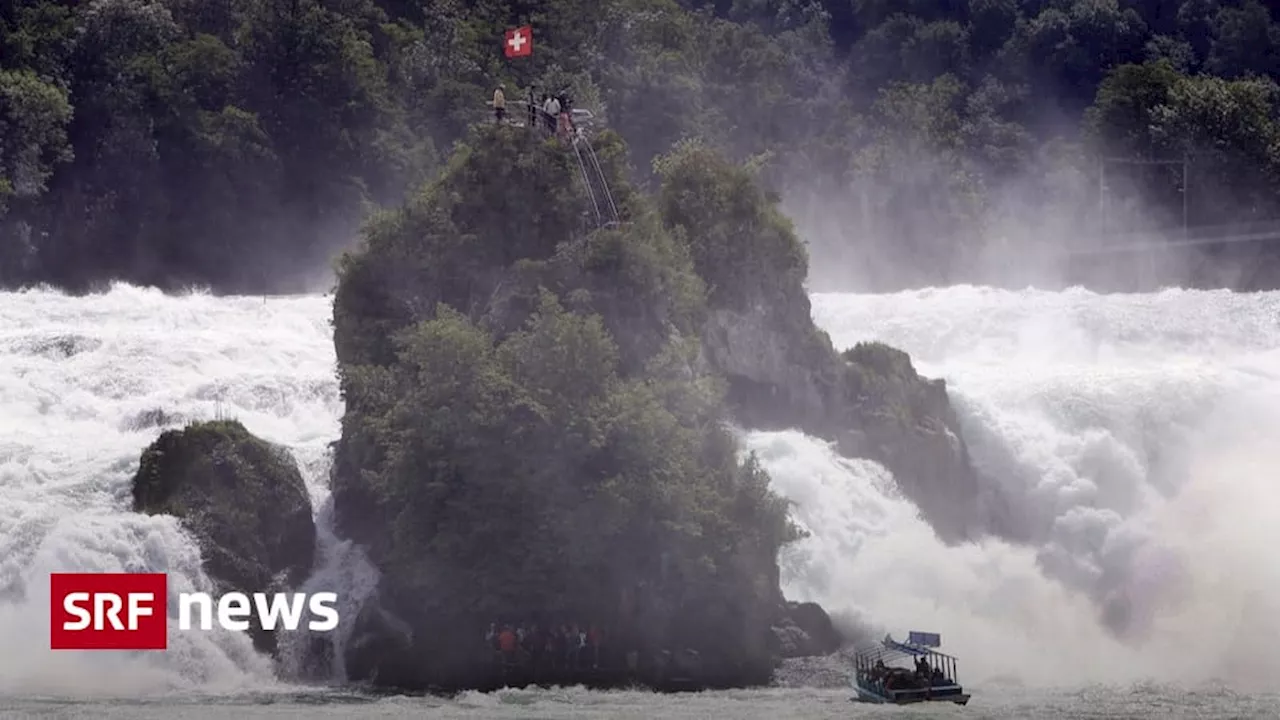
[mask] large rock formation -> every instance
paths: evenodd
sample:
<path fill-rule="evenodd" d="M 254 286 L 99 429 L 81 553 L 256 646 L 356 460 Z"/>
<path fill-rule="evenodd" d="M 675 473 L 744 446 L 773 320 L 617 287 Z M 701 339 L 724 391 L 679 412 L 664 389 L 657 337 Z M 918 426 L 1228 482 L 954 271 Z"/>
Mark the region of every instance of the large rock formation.
<path fill-rule="evenodd" d="M 197 540 L 203 554 L 206 572 L 222 592 L 275 592 L 299 586 L 313 568 L 316 534 L 309 496 L 299 470 L 288 452 L 251 435 L 237 420 L 194 423 L 184 429 L 166 431 L 144 451 L 133 484 L 134 509 L 140 512 L 176 515 Z M 274 653 L 276 646 L 274 633 L 254 624 L 249 631 L 258 650 Z"/>
<path fill-rule="evenodd" d="M 728 400 L 735 420 L 752 429 L 798 429 L 835 442 L 841 454 L 878 460 L 892 472 L 903 494 L 914 502 L 942 539 L 953 542 L 971 538 L 988 526 L 987 510 L 943 382 L 919 377 L 905 353 L 879 343 L 865 343 L 838 354 L 826 333 L 816 328 L 803 282 L 808 267 L 804 249 L 773 199 L 755 183 L 748 168 L 731 165 L 707 148 L 689 143 L 658 164 L 664 180 L 660 201 L 666 223 L 689 243 L 695 268 L 710 286 L 709 311 L 700 332 L 705 363 L 728 381 Z"/>
<path fill-rule="evenodd" d="M 483 635 L 491 622 L 533 625 L 580 623 L 604 630 L 600 671 L 565 679 L 599 684 L 642 679 L 658 684 L 741 685 L 767 682 L 780 655 L 830 648 L 834 636 L 814 605 L 802 612 L 786 604 L 778 587 L 777 550 L 797 535 L 782 500 L 768 490 L 769 478 L 753 459 L 742 460 L 727 428 L 722 379 L 703 358 L 700 337 L 708 317 L 706 284 L 694 269 L 686 239 L 670 234 L 648 200 L 627 186 L 617 137 L 599 137 L 595 145 L 626 223 L 601 230 L 585 214 L 579 170 L 563 147 L 520 130 L 502 126 L 479 129 L 441 177 L 408 204 L 371 222 L 361 248 L 343 259 L 335 302 L 335 340 L 347 409 L 333 467 L 335 517 L 340 532 L 364 545 L 383 575 L 376 600 L 360 612 L 344 658 L 351 678 L 400 687 L 494 687 L 514 680 L 497 666 Z"/>
<path fill-rule="evenodd" d="M 794 318 L 782 323 L 760 308 L 748 312 L 714 311 L 704 329 L 703 340 L 708 362 L 727 378 L 734 417 L 745 426 L 762 430 L 796 428 L 834 442 L 842 455 L 872 459 L 889 468 L 904 496 L 914 502 L 942 540 L 952 543 L 975 538 L 993 522 L 956 419 L 943 380 L 924 378 L 916 372 L 907 354 L 878 342 L 861 343 L 839 354 L 823 336 L 815 340 L 806 326 L 813 321 Z"/>

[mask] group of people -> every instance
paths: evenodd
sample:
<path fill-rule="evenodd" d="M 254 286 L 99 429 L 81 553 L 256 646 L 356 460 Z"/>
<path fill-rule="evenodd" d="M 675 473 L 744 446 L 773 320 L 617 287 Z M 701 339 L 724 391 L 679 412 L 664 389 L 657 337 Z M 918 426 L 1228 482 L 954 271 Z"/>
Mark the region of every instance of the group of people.
<path fill-rule="evenodd" d="M 531 88 L 527 105 L 527 119 L 528 127 L 543 127 L 551 133 L 566 138 L 572 137 L 576 130 L 572 117 L 571 99 L 567 93 L 551 94 L 543 92 L 540 102 L 535 101 L 534 93 Z M 492 103 L 496 123 L 506 122 L 506 100 L 503 86 L 495 88 Z"/>
<path fill-rule="evenodd" d="M 492 650 L 497 661 L 507 666 L 526 665 L 541 669 L 562 670 L 576 670 L 599 667 L 603 633 L 596 625 L 564 624 L 543 627 L 536 623 L 528 625 L 521 623 L 500 625 L 494 621 L 489 627 L 485 635 L 485 641 Z"/>
<path fill-rule="evenodd" d="M 948 680 L 940 667 L 931 667 L 926 658 L 921 657 L 916 660 L 914 673 L 904 668 L 894 668 L 888 667 L 879 659 L 869 673 L 871 679 L 878 683 L 887 690 L 896 689 L 922 688 L 948 684 Z"/>

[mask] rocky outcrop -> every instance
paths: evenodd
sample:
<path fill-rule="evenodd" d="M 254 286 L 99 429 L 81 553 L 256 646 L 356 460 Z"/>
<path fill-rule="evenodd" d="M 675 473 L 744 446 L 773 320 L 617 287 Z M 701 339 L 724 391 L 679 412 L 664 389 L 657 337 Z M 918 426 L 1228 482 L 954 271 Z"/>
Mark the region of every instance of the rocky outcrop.
<path fill-rule="evenodd" d="M 772 308 L 757 304 L 748 310 L 719 309 L 709 313 L 702 335 L 705 358 L 714 370 L 724 376 L 729 384 L 729 399 L 735 418 L 745 426 L 762 429 L 794 427 L 829 437 L 836 430 L 837 418 L 847 410 L 842 390 L 842 364 L 824 337 L 819 337 L 809 317 L 791 319 L 811 327 L 791 325 Z M 797 344 L 796 340 L 804 330 L 811 330 L 813 337 L 805 344 Z"/>
<path fill-rule="evenodd" d="M 415 636 L 408 623 L 383 608 L 380 597 L 375 596 L 368 599 L 355 619 L 345 650 L 344 661 L 348 677 L 379 686 L 403 688 L 418 685 L 421 673 L 415 653 Z"/>
<path fill-rule="evenodd" d="M 845 364 L 844 396 L 850 407 L 850 421 L 858 430 L 836 435 L 837 446 L 844 455 L 873 458 L 891 470 L 902 494 L 914 502 L 942 540 L 952 542 L 973 539 L 992 526 L 990 512 L 948 396 L 944 379 L 925 379 L 916 372 L 907 353 L 880 343 L 860 343 L 840 355 Z"/>
<path fill-rule="evenodd" d="M 843 454 L 879 460 L 893 473 L 904 495 L 915 502 L 943 540 L 955 541 L 970 537 L 984 527 L 977 483 L 943 384 L 918 377 L 905 354 L 877 343 L 858 347 L 842 356 L 835 351 L 829 337 L 815 326 L 805 285 L 808 268 L 807 254 L 790 221 L 777 209 L 777 197 L 763 190 L 749 167 L 735 166 L 709 148 L 692 142 L 655 165 L 664 181 L 659 197 L 665 223 L 688 241 L 694 265 L 708 287 L 708 311 L 700 330 L 704 363 L 727 381 L 732 415 L 743 426 L 760 429 L 798 429 L 835 442 Z"/>
<path fill-rule="evenodd" d="M 788 602 L 779 607 L 777 619 L 771 628 L 775 639 L 775 654 L 782 659 L 831 654 L 843 645 L 843 639 L 832 623 L 831 619 L 824 609 L 816 603 L 804 603 Z"/>
<path fill-rule="evenodd" d="M 220 586 L 220 591 L 273 592 L 299 586 L 313 567 L 316 535 L 309 495 L 293 458 L 284 450 L 253 436 L 237 421 L 219 421 L 190 424 L 183 430 L 166 431 L 144 451 L 133 484 L 134 509 L 143 513 L 176 515 L 199 542 L 208 576 Z M 249 631 L 260 651 L 275 653 L 274 633 L 256 626 Z"/>
<path fill-rule="evenodd" d="M 825 333 L 818 330 L 810 317 L 808 298 L 791 298 L 781 309 L 758 304 L 746 311 L 722 309 L 710 313 L 702 336 L 706 361 L 729 380 L 729 402 L 737 420 L 745 426 L 760 429 L 796 428 L 833 442 L 842 455 L 872 459 L 884 464 L 893 474 L 903 495 L 915 503 L 943 541 L 956 542 L 974 537 L 989 524 L 979 485 L 947 394 L 945 381 L 919 377 L 906 353 L 879 343 L 865 343 L 837 355 Z"/>
<path fill-rule="evenodd" d="M 778 550 L 799 535 L 758 461 L 741 457 L 726 423 L 719 371 L 697 357 L 710 280 L 697 274 L 686 241 L 666 229 L 654 207 L 623 178 L 621 141 L 601 136 L 593 140 L 626 223 L 601 229 L 584 216 L 578 169 L 561 147 L 504 126 L 478 128 L 441 177 L 400 209 L 370 222 L 362 245 L 342 260 L 334 306 L 335 347 L 347 406 L 331 476 L 337 532 L 363 546 L 382 574 L 376 598 L 362 607 L 343 650 L 349 679 L 403 689 L 486 689 L 531 682 L 604 686 L 641 682 L 664 688 L 735 687 L 768 683 L 779 656 L 830 647 L 829 629 L 785 605 L 778 584 Z M 571 663 L 562 649 L 547 657 L 547 641 L 531 643 L 507 663 L 497 662 L 485 631 L 493 623 L 534 634 L 567 625 L 600 630 L 599 661 Z M 695 192 L 672 201 L 696 217 L 720 217 L 720 208 L 698 206 Z"/>

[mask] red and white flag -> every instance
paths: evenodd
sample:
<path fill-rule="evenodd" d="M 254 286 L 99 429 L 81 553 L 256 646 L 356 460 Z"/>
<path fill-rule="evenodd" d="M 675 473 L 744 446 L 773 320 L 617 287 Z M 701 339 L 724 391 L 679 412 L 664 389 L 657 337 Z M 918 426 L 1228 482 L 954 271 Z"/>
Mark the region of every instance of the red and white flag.
<path fill-rule="evenodd" d="M 515 29 L 506 31 L 504 47 L 506 57 L 511 58 L 532 55 L 532 33 L 531 26 L 526 25 Z"/>

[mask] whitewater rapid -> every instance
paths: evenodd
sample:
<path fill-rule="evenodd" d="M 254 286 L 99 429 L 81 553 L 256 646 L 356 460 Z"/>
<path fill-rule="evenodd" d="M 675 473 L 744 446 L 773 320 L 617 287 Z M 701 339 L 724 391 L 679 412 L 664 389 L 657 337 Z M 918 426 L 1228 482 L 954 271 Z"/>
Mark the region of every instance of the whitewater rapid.
<path fill-rule="evenodd" d="M 1280 539 L 1280 496 L 1266 464 L 1280 453 L 1280 295 L 1171 291 L 1152 295 L 1114 296 L 960 287 L 883 296 L 816 295 L 815 318 L 842 348 L 861 340 L 881 339 L 909 350 L 923 373 L 946 378 L 977 465 L 1005 490 L 1025 543 L 997 539 L 945 548 L 894 490 L 891 476 L 874 463 L 838 459 L 824 444 L 797 433 L 749 433 L 746 444 L 761 454 L 778 490 L 796 503 L 793 514 L 813 535 L 784 553 L 784 582 L 790 596 L 818 600 L 847 621 L 879 631 L 933 630 L 962 658 L 962 679 L 1064 685 L 1145 678 L 1192 682 L 1222 679 L 1244 687 L 1274 684 L 1280 661 L 1271 641 L 1280 636 L 1280 566 L 1270 555 Z M 0 695 L 137 695 L 153 691 L 231 692 L 271 686 L 271 668 L 240 635 L 185 633 L 168 653 L 55 653 L 48 650 L 48 572 L 148 570 L 171 572 L 176 588 L 207 586 L 195 546 L 172 519 L 132 514 L 128 486 L 140 452 L 162 429 L 146 422 L 163 410 L 171 428 L 193 419 L 236 416 L 253 432 L 293 449 L 325 528 L 327 444 L 338 435 L 342 405 L 335 380 L 329 298 L 215 298 L 201 293 L 177 297 L 121 285 L 104 294 L 74 299 L 48 290 L 0 294 L 0 645 Z M 350 550 L 328 536 L 313 585 L 338 582 L 355 592 L 372 581 Z"/>
<path fill-rule="evenodd" d="M 798 503 L 794 513 L 813 535 L 784 557 L 787 591 L 846 611 L 880 631 L 936 630 L 965 663 L 970 680 L 1003 679 L 1036 684 L 1124 683 L 1149 679 L 1179 683 L 1219 682 L 1244 690 L 1276 690 L 1280 673 L 1280 492 L 1273 475 L 1280 456 L 1280 295 L 1174 290 L 1138 295 L 1101 295 L 1078 289 L 1052 293 L 956 287 L 878 296 L 817 295 L 813 315 L 839 348 L 879 339 L 910 352 L 920 373 L 946 379 L 977 468 L 1005 491 L 1023 543 L 996 540 L 945 548 L 895 493 L 889 475 L 876 464 L 835 458 L 824 445 L 794 433 L 753 434 L 748 443 L 765 457 L 778 490 Z"/>
<path fill-rule="evenodd" d="M 71 297 L 48 291 L 0 293 L 0 567 L 0 693 L 136 697 L 150 693 L 190 690 L 232 692 L 272 685 L 272 663 L 254 652 L 246 635 L 221 632 L 170 633 L 170 650 L 163 653 L 86 653 L 49 651 L 49 572 L 168 571 L 171 594 L 192 589 L 211 590 L 195 545 L 173 518 L 131 513 L 131 481 L 142 449 L 164 429 L 198 419 L 237 418 L 257 435 L 289 447 L 297 458 L 318 509 L 326 499 L 327 444 L 337 436 L 342 407 L 335 376 L 329 302 L 324 298 L 218 298 L 200 294 L 178 297 L 121 285 L 102 295 Z M 158 410 L 168 417 L 163 429 L 150 422 Z"/>

